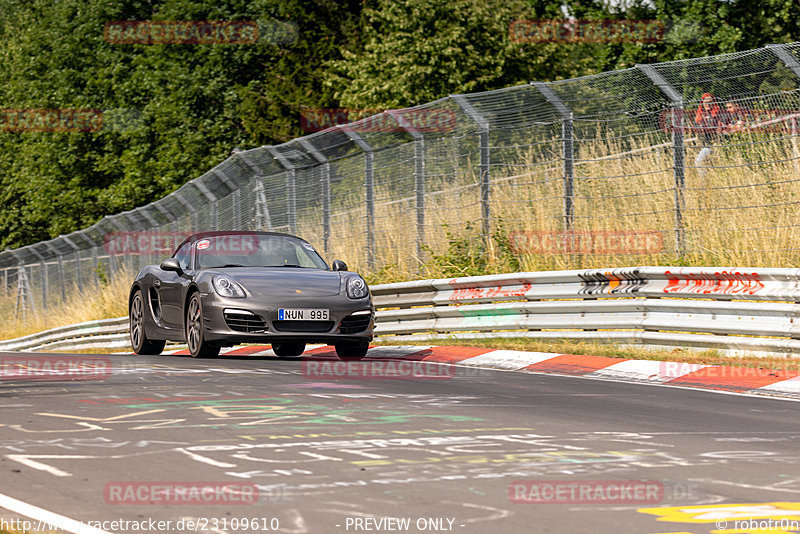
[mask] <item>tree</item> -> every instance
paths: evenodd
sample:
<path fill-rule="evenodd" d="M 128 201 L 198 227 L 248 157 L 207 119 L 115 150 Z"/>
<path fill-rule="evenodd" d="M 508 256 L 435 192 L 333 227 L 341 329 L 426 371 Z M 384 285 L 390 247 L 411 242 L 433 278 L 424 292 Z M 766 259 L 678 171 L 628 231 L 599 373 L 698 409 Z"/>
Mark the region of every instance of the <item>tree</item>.
<path fill-rule="evenodd" d="M 515 19 L 537 19 L 537 7 L 518 1 L 495 3 L 482 0 L 379 0 L 376 6 L 365 11 L 364 37 L 358 49 L 344 50 L 342 60 L 329 61 L 326 82 L 332 88 L 343 106 L 355 108 L 399 108 L 425 103 L 453 93 L 464 93 L 492 89 L 526 82 L 541 77 L 546 73 L 557 76 L 571 71 L 572 66 L 558 62 L 567 55 L 555 43 L 526 46 L 509 38 L 509 26 Z M 553 14 L 559 10 L 556 4 L 538 10 L 541 15 Z"/>

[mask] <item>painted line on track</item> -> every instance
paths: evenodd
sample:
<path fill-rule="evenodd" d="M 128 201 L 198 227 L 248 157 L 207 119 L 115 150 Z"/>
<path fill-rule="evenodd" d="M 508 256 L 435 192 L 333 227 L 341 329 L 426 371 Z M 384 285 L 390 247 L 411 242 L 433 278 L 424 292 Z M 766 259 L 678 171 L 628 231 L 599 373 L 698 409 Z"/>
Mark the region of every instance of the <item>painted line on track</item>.
<path fill-rule="evenodd" d="M 60 530 L 76 534 L 111 534 L 111 533 L 70 518 L 61 515 L 10 497 L 6 495 L 0 494 L 0 508 L 8 510 L 35 520 L 39 523 L 34 526 L 33 532 L 44 532 L 52 530 Z"/>

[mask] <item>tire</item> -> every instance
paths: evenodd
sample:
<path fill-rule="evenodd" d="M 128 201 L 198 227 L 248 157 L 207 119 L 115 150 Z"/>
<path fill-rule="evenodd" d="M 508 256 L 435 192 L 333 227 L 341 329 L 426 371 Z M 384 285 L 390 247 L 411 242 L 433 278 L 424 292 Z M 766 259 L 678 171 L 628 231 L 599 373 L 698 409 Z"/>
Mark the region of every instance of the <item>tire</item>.
<path fill-rule="evenodd" d="M 163 351 L 166 341 L 164 340 L 151 340 L 146 337 L 145 326 L 145 306 L 142 291 L 138 288 L 131 302 L 129 311 L 130 329 L 130 339 L 133 352 L 139 355 L 158 355 Z"/>
<path fill-rule="evenodd" d="M 189 303 L 185 323 L 187 344 L 192 357 L 197 358 L 214 358 L 218 356 L 221 346 L 205 341 L 204 334 L 204 322 L 202 304 L 199 293 L 194 293 L 191 297 Z"/>
<path fill-rule="evenodd" d="M 334 347 L 338 357 L 343 360 L 359 360 L 365 357 L 369 348 L 369 340 L 359 340 L 355 341 L 344 341 L 335 343 Z"/>
<path fill-rule="evenodd" d="M 282 357 L 295 357 L 300 356 L 304 351 L 307 343 L 299 342 L 284 342 L 280 343 L 272 343 L 272 349 L 277 356 Z"/>

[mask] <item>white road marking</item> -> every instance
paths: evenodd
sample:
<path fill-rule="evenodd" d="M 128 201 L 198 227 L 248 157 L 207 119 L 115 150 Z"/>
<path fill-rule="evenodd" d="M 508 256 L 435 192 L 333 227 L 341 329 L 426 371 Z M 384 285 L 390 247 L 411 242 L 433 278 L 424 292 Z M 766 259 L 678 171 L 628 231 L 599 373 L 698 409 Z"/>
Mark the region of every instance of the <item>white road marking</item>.
<path fill-rule="evenodd" d="M 19 514 L 39 521 L 41 523 L 36 527 L 51 527 L 75 534 L 110 534 L 109 532 L 99 529 L 75 520 L 35 506 L 2 494 L 0 494 L 0 507 Z M 36 530 L 49 530 L 49 528 L 36 528 Z"/>

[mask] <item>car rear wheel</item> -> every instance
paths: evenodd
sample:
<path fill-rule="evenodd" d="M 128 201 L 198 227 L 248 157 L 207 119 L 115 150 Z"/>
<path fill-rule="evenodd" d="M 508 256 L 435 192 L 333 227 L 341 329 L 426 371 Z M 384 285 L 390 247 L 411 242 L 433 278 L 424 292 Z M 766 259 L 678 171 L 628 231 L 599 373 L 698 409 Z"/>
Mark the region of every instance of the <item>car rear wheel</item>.
<path fill-rule="evenodd" d="M 165 344 L 165 340 L 151 340 L 146 337 L 145 328 L 145 308 L 144 301 L 141 290 L 137 290 L 131 302 L 129 313 L 130 323 L 130 335 L 131 345 L 134 353 L 141 355 L 158 355 L 163 351 Z"/>
<path fill-rule="evenodd" d="M 369 348 L 369 340 L 359 340 L 357 341 L 344 341 L 335 343 L 334 347 L 338 357 L 343 360 L 359 360 L 365 357 Z"/>
<path fill-rule="evenodd" d="M 221 346 L 204 340 L 204 323 L 201 298 L 199 294 L 195 293 L 191 297 L 188 308 L 186 319 L 186 337 L 189 350 L 192 357 L 197 358 L 213 358 L 218 356 Z"/>
<path fill-rule="evenodd" d="M 307 343 L 299 342 L 284 342 L 280 343 L 272 343 L 272 349 L 277 356 L 282 357 L 293 357 L 300 356 L 304 351 Z"/>

